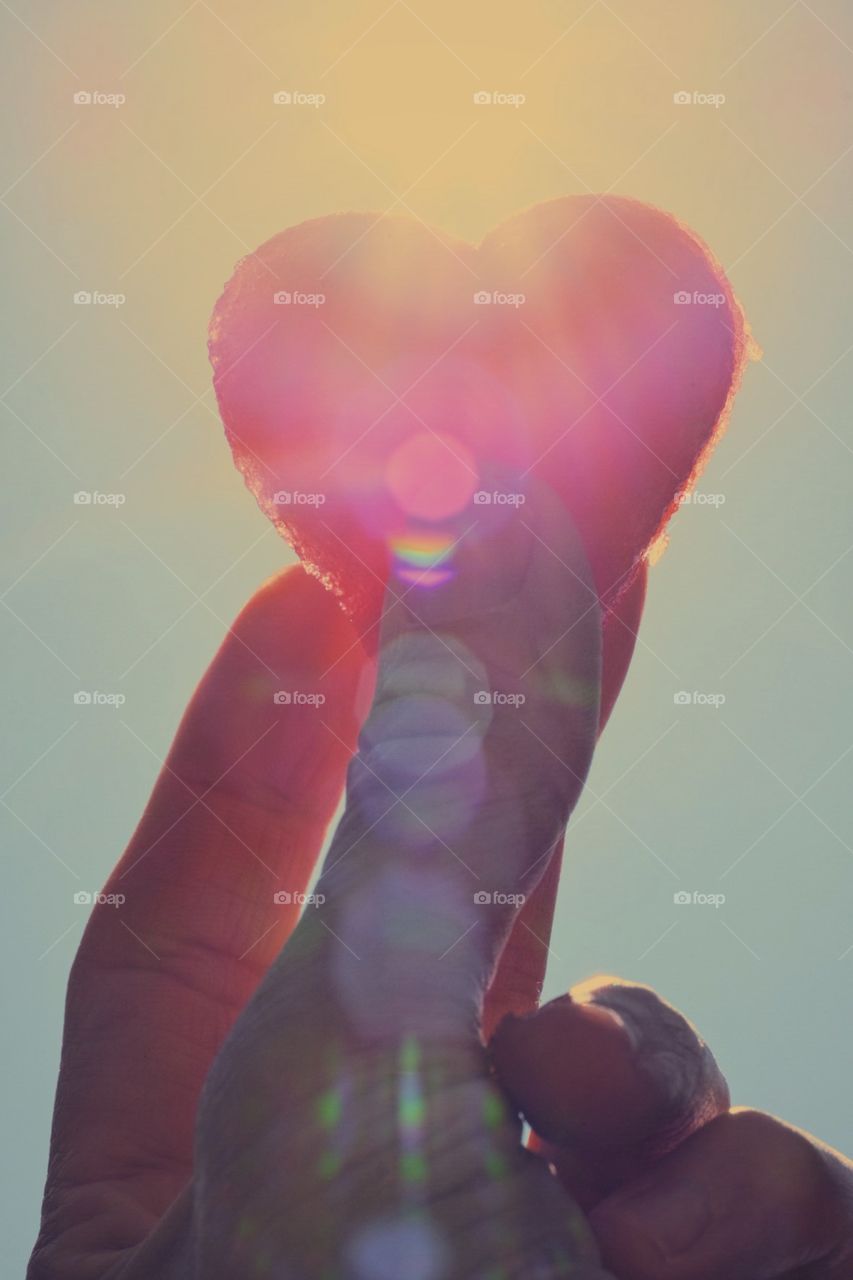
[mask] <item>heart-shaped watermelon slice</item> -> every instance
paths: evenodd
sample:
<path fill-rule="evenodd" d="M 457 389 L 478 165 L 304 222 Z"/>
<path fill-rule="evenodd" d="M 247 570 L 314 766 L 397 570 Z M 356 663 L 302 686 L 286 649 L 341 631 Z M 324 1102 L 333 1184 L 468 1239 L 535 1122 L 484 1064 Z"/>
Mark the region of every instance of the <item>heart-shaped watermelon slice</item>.
<path fill-rule="evenodd" d="M 406 216 L 348 213 L 319 218 L 285 230 L 241 260 L 213 311 L 209 345 L 218 402 L 236 463 L 265 513 L 360 622 L 376 617 L 390 563 L 425 580 L 451 572 L 454 541 L 522 507 L 531 477 L 546 481 L 560 496 L 578 524 L 604 604 L 617 599 L 659 537 L 683 493 L 694 484 L 726 421 L 750 348 L 744 317 L 720 266 L 700 239 L 668 213 L 630 199 L 582 195 L 540 204 L 506 221 L 475 247 Z"/>

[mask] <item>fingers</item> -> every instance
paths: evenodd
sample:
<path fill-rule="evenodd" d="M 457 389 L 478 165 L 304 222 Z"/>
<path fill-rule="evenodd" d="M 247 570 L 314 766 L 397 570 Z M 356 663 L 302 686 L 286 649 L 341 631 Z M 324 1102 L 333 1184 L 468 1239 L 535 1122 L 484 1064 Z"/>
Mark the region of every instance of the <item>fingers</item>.
<path fill-rule="evenodd" d="M 547 864 L 541 880 L 524 904 L 500 958 L 497 970 L 486 997 L 483 1018 L 483 1036 L 488 1040 L 506 1013 L 527 1013 L 538 1005 L 544 980 L 563 857 L 563 841 L 559 840 L 555 849 L 546 860 Z M 602 637 L 602 673 L 598 736 L 602 733 L 624 682 L 633 653 L 646 594 L 647 568 L 644 561 L 627 589 L 604 614 Z"/>
<path fill-rule="evenodd" d="M 544 490 L 519 513 L 483 517 L 459 545 L 450 580 L 440 587 L 415 589 L 389 607 L 384 624 L 375 700 L 349 772 L 346 812 L 331 847 L 319 888 L 326 895 L 320 921 L 364 962 L 353 969 L 366 994 L 389 1018 L 424 1017 L 426 994 L 464 1011 L 467 1023 L 474 1025 L 485 989 L 518 908 L 538 882 L 583 785 L 592 754 L 598 720 L 601 639 L 599 609 L 581 544 L 563 508 Z"/>
<path fill-rule="evenodd" d="M 600 1205 L 591 1216 L 606 1262 L 622 1280 L 766 1280 L 797 1275 L 798 1280 L 842 1280 L 853 1273 L 853 1170 L 847 1161 L 803 1133 L 761 1113 L 744 1110 L 719 1116 L 649 1170 L 642 1178 Z"/>
<path fill-rule="evenodd" d="M 532 890 L 582 788 L 594 746 L 599 714 L 600 617 L 581 546 L 564 511 L 543 492 L 519 514 L 486 508 L 448 561 L 452 575 L 429 587 L 394 578 L 381 639 L 375 698 L 349 769 L 346 807 L 317 885 L 318 905 L 306 913 L 219 1054 L 206 1084 L 198 1126 L 199 1197 L 197 1232 L 205 1265 L 227 1257 L 235 1273 L 245 1274 L 259 1251 L 297 1260 L 304 1275 L 405 1274 L 407 1264 L 388 1264 L 397 1238 L 448 1280 L 484 1274 L 499 1259 L 507 1275 L 568 1274 L 568 1260 L 580 1257 L 580 1230 L 561 1187 L 519 1143 L 519 1125 L 488 1073 L 478 1025 L 483 995 L 522 897 Z M 375 1239 L 375 1264 L 353 1260 L 353 1252 Z M 249 1212 L 255 1229 L 247 1241 L 235 1229 Z M 563 1268 L 536 1271 L 537 1261 L 560 1256 Z"/>
<path fill-rule="evenodd" d="M 237 620 L 190 703 L 137 831 L 106 888 L 125 899 L 122 905 L 95 908 L 73 967 L 69 987 L 43 1238 L 55 1238 L 71 1224 L 79 1231 L 80 1206 L 84 1205 L 88 1246 L 102 1248 L 103 1220 L 126 1202 L 133 1223 L 122 1232 L 125 1245 L 140 1237 L 176 1194 L 190 1172 L 196 1100 L 210 1063 L 235 1017 L 291 928 L 340 791 L 357 728 L 358 687 L 365 663 L 356 636 L 329 593 L 298 568 L 262 587 Z M 323 697 L 307 703 L 295 694 Z M 275 901 L 282 891 L 291 901 Z"/>
<path fill-rule="evenodd" d="M 623 591 L 608 608 L 604 618 L 602 687 L 599 726 L 599 735 L 603 732 L 625 680 L 634 651 L 646 597 L 648 574 L 647 562 L 643 561 Z"/>
<path fill-rule="evenodd" d="M 585 1208 L 590 1206 L 729 1106 L 728 1088 L 710 1051 L 691 1025 L 648 988 L 598 977 L 524 1018 L 505 1018 L 490 1044 L 491 1053 L 499 1078 L 540 1139 L 540 1145 L 566 1185 Z"/>
<path fill-rule="evenodd" d="M 109 880 L 109 887 L 127 896 L 123 914 L 95 913 L 83 953 L 121 963 L 123 955 L 140 960 L 120 923 L 131 926 L 156 953 L 170 955 L 191 947 L 245 958 L 257 979 L 300 914 L 298 898 L 312 872 L 319 845 L 338 800 L 360 717 L 360 680 L 367 677 L 365 659 L 351 627 L 328 592 L 299 568 L 271 580 L 255 595 L 237 619 L 190 702 L 139 825 L 126 852 Z"/>
<path fill-rule="evenodd" d="M 506 1018 L 491 1042 L 491 1056 L 501 1082 L 543 1139 L 537 1144 L 580 1204 L 588 1210 L 605 1266 L 622 1280 L 794 1280 L 842 1280 L 853 1273 L 853 1165 L 812 1138 L 768 1116 L 748 1110 L 728 1111 L 728 1090 L 710 1053 L 689 1023 L 646 988 L 597 978 L 525 1018 Z"/>

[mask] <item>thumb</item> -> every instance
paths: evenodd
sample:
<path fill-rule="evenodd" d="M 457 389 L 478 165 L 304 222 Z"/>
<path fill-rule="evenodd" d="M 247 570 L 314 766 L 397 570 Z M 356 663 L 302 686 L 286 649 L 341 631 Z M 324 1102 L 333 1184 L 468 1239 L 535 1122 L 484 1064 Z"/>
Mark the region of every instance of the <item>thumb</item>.
<path fill-rule="evenodd" d="M 687 1019 L 646 986 L 598 976 L 525 1017 L 506 1017 L 491 1040 L 490 1052 L 501 1082 L 536 1132 L 532 1145 L 546 1156 L 575 1198 L 587 1209 L 669 1151 L 718 1114 L 729 1109 L 729 1090 L 710 1050 Z"/>
<path fill-rule="evenodd" d="M 592 1222 L 607 1264 L 624 1280 L 772 1280 L 796 1275 L 804 1280 L 843 1280 L 851 1275 L 851 1239 L 853 1235 L 853 1170 L 847 1161 L 811 1137 L 770 1116 L 749 1110 L 736 1110 L 715 1119 L 650 1169 L 643 1177 L 602 1203 L 592 1214 Z"/>

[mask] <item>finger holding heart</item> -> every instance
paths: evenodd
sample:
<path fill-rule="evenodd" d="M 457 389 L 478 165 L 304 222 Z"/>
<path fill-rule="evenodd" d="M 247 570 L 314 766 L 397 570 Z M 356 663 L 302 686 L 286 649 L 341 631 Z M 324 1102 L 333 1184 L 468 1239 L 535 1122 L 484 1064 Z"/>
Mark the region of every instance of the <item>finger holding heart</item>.
<path fill-rule="evenodd" d="M 571 1200 L 541 1161 L 521 1147 L 519 1121 L 491 1074 L 479 1029 L 485 993 L 518 910 L 543 873 L 544 856 L 562 833 L 589 767 L 599 722 L 602 623 L 581 543 L 559 500 L 538 485 L 525 523 L 500 521 L 458 546 L 454 574 L 434 589 L 428 582 L 409 589 L 393 576 L 383 625 L 375 698 L 348 773 L 347 804 L 316 887 L 315 900 L 237 1023 L 211 1071 L 199 1110 L 193 1238 L 206 1276 L 249 1274 L 263 1256 L 289 1265 L 298 1277 L 407 1275 L 405 1257 L 415 1254 L 427 1280 L 460 1280 L 494 1274 L 602 1280 L 591 1237 Z"/>

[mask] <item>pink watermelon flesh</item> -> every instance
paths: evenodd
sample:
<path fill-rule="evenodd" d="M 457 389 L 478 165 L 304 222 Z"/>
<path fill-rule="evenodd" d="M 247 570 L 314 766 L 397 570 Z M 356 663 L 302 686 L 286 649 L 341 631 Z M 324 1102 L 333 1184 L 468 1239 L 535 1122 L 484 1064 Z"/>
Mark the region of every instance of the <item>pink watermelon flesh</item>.
<path fill-rule="evenodd" d="M 236 463 L 263 510 L 359 622 L 375 618 L 392 559 L 417 572 L 447 572 L 442 549 L 477 524 L 518 511 L 533 476 L 556 490 L 578 524 L 603 602 L 619 596 L 701 470 L 725 423 L 747 357 L 748 339 L 742 312 L 720 267 L 700 240 L 668 213 L 625 198 L 584 196 L 557 199 L 513 216 L 474 247 L 404 216 L 349 213 L 320 218 L 283 231 L 240 262 L 212 312 L 209 347 L 219 407 Z"/>

